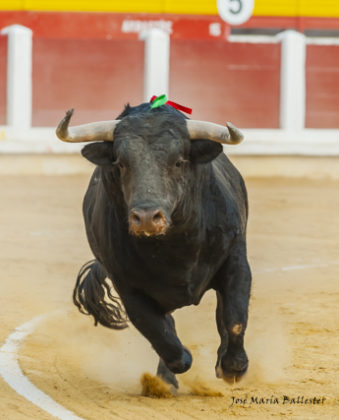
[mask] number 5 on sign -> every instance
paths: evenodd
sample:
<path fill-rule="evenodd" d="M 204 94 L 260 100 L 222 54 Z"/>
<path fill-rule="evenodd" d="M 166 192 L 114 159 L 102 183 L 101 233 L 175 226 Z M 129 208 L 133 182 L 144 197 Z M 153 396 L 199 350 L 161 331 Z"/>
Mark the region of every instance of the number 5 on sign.
<path fill-rule="evenodd" d="M 217 0 L 217 5 L 219 14 L 223 20 L 232 25 L 239 25 L 245 23 L 251 16 L 253 11 L 254 5 L 254 0 Z"/>

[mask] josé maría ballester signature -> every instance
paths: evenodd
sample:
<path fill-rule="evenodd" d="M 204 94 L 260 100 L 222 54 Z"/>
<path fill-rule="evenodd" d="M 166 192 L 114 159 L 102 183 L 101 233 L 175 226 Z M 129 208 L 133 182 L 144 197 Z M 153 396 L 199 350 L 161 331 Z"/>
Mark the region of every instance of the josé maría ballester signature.
<path fill-rule="evenodd" d="M 246 395 L 243 398 L 239 397 L 231 396 L 231 406 L 242 405 L 250 405 L 254 404 L 259 405 L 272 405 L 276 404 L 287 405 L 322 405 L 326 400 L 326 398 L 322 396 L 309 396 L 307 397 L 299 395 L 294 397 L 285 395 L 279 396 L 262 397 L 254 395 L 250 396 Z"/>

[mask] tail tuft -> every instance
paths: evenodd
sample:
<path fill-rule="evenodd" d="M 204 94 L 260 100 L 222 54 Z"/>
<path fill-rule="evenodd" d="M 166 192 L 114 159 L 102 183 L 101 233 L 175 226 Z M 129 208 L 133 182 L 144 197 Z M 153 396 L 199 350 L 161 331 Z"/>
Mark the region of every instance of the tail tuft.
<path fill-rule="evenodd" d="M 112 294 L 112 285 L 110 285 L 105 271 L 98 261 L 93 260 L 88 262 L 81 268 L 77 277 L 76 284 L 73 293 L 73 301 L 81 313 L 88 315 L 92 315 L 95 321 L 95 326 L 99 323 L 104 326 L 113 329 L 123 329 L 127 327 L 127 316 L 120 300 Z"/>

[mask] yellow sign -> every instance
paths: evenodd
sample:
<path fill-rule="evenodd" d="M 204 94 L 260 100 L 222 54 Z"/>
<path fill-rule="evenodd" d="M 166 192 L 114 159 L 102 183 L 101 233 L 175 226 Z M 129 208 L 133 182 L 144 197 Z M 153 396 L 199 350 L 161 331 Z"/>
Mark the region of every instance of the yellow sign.
<path fill-rule="evenodd" d="M 130 12 L 161 13 L 183 14 L 218 15 L 217 4 L 217 0 L 142 0 L 95 0 L 27 0 L 0 0 L 0 10 L 54 11 L 109 12 Z M 331 0 L 255 0 L 253 16 L 269 16 L 296 17 L 300 16 L 309 17 L 339 17 L 339 0 Z"/>

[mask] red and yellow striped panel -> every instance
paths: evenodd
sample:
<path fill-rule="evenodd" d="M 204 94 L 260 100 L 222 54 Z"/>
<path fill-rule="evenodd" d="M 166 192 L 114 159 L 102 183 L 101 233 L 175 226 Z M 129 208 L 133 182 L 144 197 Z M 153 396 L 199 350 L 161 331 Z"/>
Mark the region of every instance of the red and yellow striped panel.
<path fill-rule="evenodd" d="M 41 11 L 76 11 L 99 12 L 133 12 L 181 14 L 206 15 L 217 15 L 217 1 L 195 0 L 90 0 L 1 0 L 0 5 L 0 10 Z M 255 0 L 254 16 L 311 17 L 339 17 L 339 0 L 331 0 Z"/>

